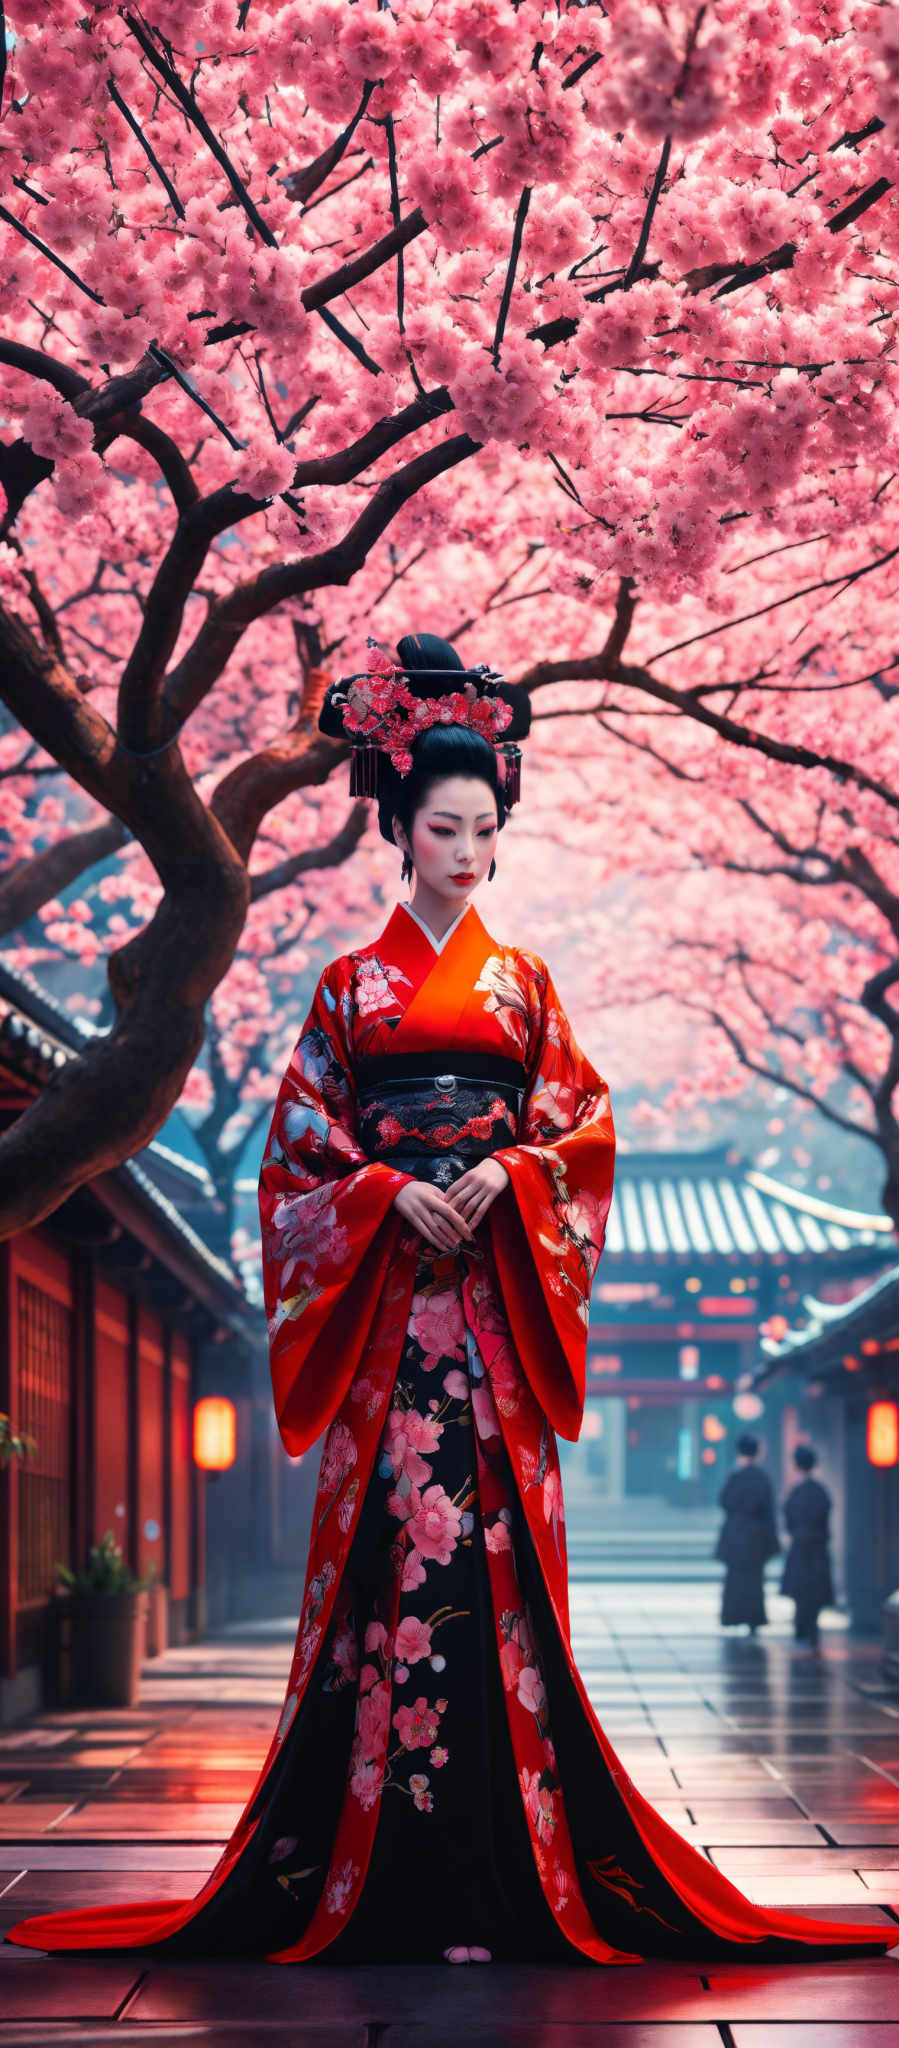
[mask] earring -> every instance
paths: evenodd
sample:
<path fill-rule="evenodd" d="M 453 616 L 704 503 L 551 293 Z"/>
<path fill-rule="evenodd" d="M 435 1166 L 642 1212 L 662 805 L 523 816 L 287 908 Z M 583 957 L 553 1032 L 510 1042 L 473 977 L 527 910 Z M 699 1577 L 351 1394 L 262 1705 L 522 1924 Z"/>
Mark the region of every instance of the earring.
<path fill-rule="evenodd" d="M 401 871 L 401 879 L 405 882 L 411 881 L 414 870 L 411 855 L 407 852 L 404 856 Z"/>
<path fill-rule="evenodd" d="M 494 879 L 496 872 L 496 861 L 494 857 L 491 861 L 488 873 L 488 880 L 492 881 Z"/>

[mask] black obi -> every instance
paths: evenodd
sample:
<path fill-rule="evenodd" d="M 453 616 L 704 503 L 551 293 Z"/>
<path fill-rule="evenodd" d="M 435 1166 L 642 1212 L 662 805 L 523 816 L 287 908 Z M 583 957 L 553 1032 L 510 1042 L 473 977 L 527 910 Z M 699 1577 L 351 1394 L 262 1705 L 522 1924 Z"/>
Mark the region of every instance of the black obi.
<path fill-rule="evenodd" d="M 517 1141 L 521 1109 L 527 1085 L 526 1069 L 520 1061 L 492 1054 L 448 1052 L 433 1054 L 388 1054 L 361 1059 L 356 1069 L 356 1121 L 360 1141 L 370 1160 L 381 1160 L 400 1171 L 446 1189 L 472 1165 Z"/>

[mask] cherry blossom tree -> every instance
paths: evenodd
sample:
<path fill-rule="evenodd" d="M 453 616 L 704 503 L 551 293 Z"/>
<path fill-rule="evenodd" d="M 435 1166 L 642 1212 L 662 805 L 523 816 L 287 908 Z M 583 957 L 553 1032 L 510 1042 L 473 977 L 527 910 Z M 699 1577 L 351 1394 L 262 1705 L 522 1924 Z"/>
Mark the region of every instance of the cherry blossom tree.
<path fill-rule="evenodd" d="M 893 9 L 839 0 L 681 6 L 441 0 L 406 12 L 367 0 L 257 6 L 255 0 L 149 0 L 140 8 L 99 0 L 11 0 L 0 114 L 6 435 L 0 448 L 2 697 L 12 720 L 0 747 L 13 854 L 4 885 L 8 931 L 109 859 L 149 862 L 143 925 L 127 936 L 70 913 L 46 922 L 103 932 L 115 1021 L 0 1141 L 0 1230 L 35 1220 L 82 1180 L 144 1143 L 175 1101 L 203 1043 L 204 1013 L 245 931 L 263 821 L 326 780 L 342 753 L 314 724 L 324 675 L 361 659 L 365 637 L 433 625 L 535 692 L 535 825 L 574 816 L 585 832 L 593 930 L 609 886 L 647 852 L 731 871 L 743 848 L 769 904 L 795 884 L 843 892 L 850 974 L 856 940 L 881 982 L 863 1052 L 891 1101 L 889 990 L 899 973 L 894 951 L 896 766 L 891 705 L 894 500 L 898 37 Z M 677 884 L 687 925 L 694 873 Z"/>

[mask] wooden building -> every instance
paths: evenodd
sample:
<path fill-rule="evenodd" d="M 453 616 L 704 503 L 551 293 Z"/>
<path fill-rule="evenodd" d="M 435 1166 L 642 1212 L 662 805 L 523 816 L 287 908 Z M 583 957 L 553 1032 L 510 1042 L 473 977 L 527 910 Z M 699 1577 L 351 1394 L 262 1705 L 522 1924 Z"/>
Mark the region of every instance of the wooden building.
<path fill-rule="evenodd" d="M 161 1183 L 177 1172 L 171 1154 L 150 1146 L 137 1157 L 79 1189 L 44 1223 L 0 1245 L 0 1409 L 37 1442 L 37 1457 L 0 1473 L 0 1722 L 31 1711 L 44 1697 L 44 1656 L 48 1605 L 58 1563 L 82 1564 L 90 1546 L 111 1529 L 136 1573 L 154 1573 L 168 1591 L 168 1635 L 177 1643 L 204 1629 L 207 1609 L 206 1483 L 192 1456 L 192 1412 L 196 1394 L 246 1383 L 266 1334 L 258 1310 L 250 1310 L 231 1266 L 214 1254 Z M 5 1126 L 15 1119 L 56 1070 L 79 1055 L 80 1031 L 29 977 L 0 966 L 0 1115 Z M 230 1491 L 251 1485 L 255 1466 L 251 1446 Z"/>
<path fill-rule="evenodd" d="M 835 1500 L 835 1571 L 855 1628 L 878 1631 L 885 1603 L 890 1602 L 887 1619 L 894 1678 L 899 1679 L 899 1268 L 894 1264 L 877 1280 L 840 1305 L 808 1295 L 801 1304 L 805 1320 L 775 1338 L 763 1338 L 751 1385 L 762 1396 L 777 1391 L 787 1416 L 791 1447 L 800 1441 L 811 1442 L 820 1456 L 820 1473 Z"/>
<path fill-rule="evenodd" d="M 787 1328 L 802 1296 L 812 1289 L 825 1301 L 839 1302 L 896 1260 L 896 1238 L 891 1221 L 789 1186 L 754 1168 L 724 1145 L 689 1153 L 619 1151 L 604 1254 L 594 1283 L 588 1344 L 588 1401 L 582 1441 L 563 1453 L 571 1501 L 651 1495 L 681 1506 L 713 1506 L 740 1431 L 750 1426 L 763 1437 L 775 1485 L 792 1442 L 787 1402 L 776 1385 L 753 1394 L 744 1383 L 757 1364 L 762 1337 Z"/>

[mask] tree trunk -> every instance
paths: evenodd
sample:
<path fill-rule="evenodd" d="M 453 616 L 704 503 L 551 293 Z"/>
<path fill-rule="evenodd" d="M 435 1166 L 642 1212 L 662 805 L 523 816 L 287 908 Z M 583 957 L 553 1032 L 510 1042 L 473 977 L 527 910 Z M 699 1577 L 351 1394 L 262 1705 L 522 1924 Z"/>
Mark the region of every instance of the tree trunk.
<path fill-rule="evenodd" d="M 0 1239 L 42 1220 L 78 1185 L 115 1166 L 149 1142 L 174 1106 L 205 1039 L 205 1004 L 229 966 L 244 925 L 249 896 L 247 871 L 221 833 L 205 859 L 185 860 L 148 928 L 110 961 L 110 979 L 121 1008 L 110 1036 L 88 1043 L 83 1053 L 51 1076 L 39 1097 L 0 1140 Z"/>

